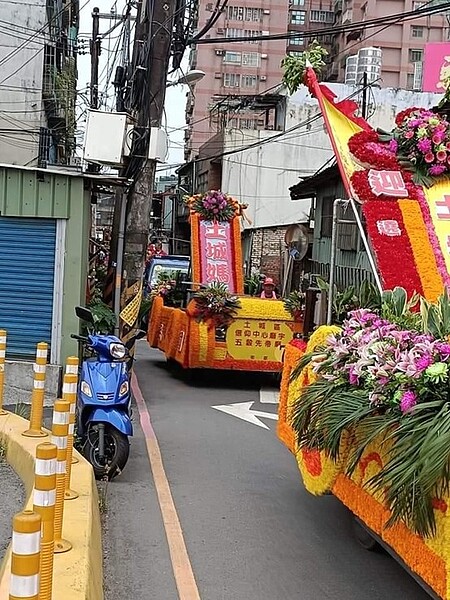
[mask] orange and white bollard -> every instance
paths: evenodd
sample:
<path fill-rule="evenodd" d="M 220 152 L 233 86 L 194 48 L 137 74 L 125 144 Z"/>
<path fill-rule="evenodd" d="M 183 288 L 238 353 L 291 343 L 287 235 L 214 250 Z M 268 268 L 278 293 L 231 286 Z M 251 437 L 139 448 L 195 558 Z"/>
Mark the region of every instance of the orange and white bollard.
<path fill-rule="evenodd" d="M 57 447 L 49 441 L 36 446 L 35 477 L 35 483 L 33 495 L 33 510 L 41 516 L 41 540 L 40 563 L 39 600 L 52 600 L 53 574 L 54 550 L 54 531 L 56 488 L 56 473 Z"/>
<path fill-rule="evenodd" d="M 3 408 L 4 381 L 5 375 L 5 363 L 6 343 L 6 339 L 7 333 L 4 329 L 0 329 L 0 416 L 8 414 Z"/>
<path fill-rule="evenodd" d="M 15 515 L 13 519 L 13 528 L 11 550 L 12 548 L 9 600 L 17 600 L 21 599 L 34 600 L 38 600 L 39 588 L 40 549 L 41 541 L 41 519 L 40 515 L 30 510 L 26 510 Z"/>
<path fill-rule="evenodd" d="M 69 425 L 70 403 L 66 400 L 56 400 L 53 412 L 52 437 L 52 442 L 57 448 L 56 477 L 56 492 L 55 509 L 54 532 L 54 549 L 55 553 L 61 553 L 70 550 L 72 547 L 71 543 L 62 538 L 62 532 L 64 512 L 64 498 L 66 475 L 66 468 L 67 446 Z"/>
<path fill-rule="evenodd" d="M 34 365 L 34 375 L 31 410 L 30 421 L 30 428 L 22 434 L 25 436 L 30 437 L 43 437 L 47 435 L 42 429 L 43 413 L 45 387 L 46 369 L 48 349 L 48 344 L 44 342 L 37 344 L 36 361 Z"/>
<path fill-rule="evenodd" d="M 78 378 L 79 366 L 79 361 L 78 357 L 74 356 L 67 357 L 66 365 L 65 374 L 69 374 L 74 375 Z M 73 436 L 72 438 L 72 449 L 71 464 L 75 464 L 80 461 L 73 455 Z M 73 419 L 75 425 L 75 411 L 74 413 Z M 70 440 L 69 438 L 68 455 L 69 453 Z M 68 498 L 66 495 L 66 499 L 72 499 L 72 497 Z M 70 436 L 70 429 L 69 434 Z M 76 404 L 75 407 L 76 409 Z"/>
<path fill-rule="evenodd" d="M 74 432 L 76 413 L 77 383 L 77 376 L 71 373 L 64 375 L 63 388 L 63 399 L 69 402 L 70 406 L 69 419 L 69 425 L 67 445 L 66 470 L 65 483 L 65 491 L 64 495 L 66 500 L 74 499 L 78 497 L 78 493 L 70 489 L 73 452 L 74 438 Z"/>

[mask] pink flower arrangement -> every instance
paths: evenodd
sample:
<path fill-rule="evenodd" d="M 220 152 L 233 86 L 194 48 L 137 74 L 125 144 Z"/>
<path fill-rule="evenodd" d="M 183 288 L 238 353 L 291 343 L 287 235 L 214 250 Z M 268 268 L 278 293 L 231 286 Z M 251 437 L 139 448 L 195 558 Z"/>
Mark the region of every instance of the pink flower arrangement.
<path fill-rule="evenodd" d="M 450 172 L 450 123 L 439 115 L 429 110 L 416 108 L 403 113 L 396 119 L 397 127 L 393 133 L 393 138 L 398 144 L 397 156 L 408 164 L 415 170 L 415 181 L 429 186 L 432 182 L 432 178 L 441 176 Z"/>
<path fill-rule="evenodd" d="M 367 392 L 367 401 L 381 410 L 397 411 L 401 415 L 410 413 L 417 404 L 438 399 L 442 395 L 444 386 L 448 386 L 450 373 L 450 344 L 417 331 L 402 330 L 395 324 L 366 309 L 361 309 L 349 313 L 348 319 L 344 321 L 341 334 L 328 337 L 325 352 L 322 348 L 320 359 L 312 363 L 314 370 L 332 385 L 346 385 L 351 389 L 359 388 Z"/>

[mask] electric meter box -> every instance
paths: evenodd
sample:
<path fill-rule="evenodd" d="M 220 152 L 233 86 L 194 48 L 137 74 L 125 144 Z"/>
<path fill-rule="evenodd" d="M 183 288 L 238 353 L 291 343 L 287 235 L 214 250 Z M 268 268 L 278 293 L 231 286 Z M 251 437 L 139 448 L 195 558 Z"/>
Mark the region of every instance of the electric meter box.
<path fill-rule="evenodd" d="M 123 153 L 125 136 L 128 117 L 127 113 L 113 113 L 91 110 L 88 113 L 84 144 L 84 157 L 85 161 L 95 163 L 120 166 L 123 162 Z"/>

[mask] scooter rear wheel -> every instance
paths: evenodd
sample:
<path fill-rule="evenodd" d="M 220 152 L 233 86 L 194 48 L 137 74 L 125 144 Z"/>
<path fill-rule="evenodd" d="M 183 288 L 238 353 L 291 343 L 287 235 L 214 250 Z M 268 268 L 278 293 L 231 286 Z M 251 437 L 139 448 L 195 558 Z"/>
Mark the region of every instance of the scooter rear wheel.
<path fill-rule="evenodd" d="M 84 447 L 84 454 L 86 458 L 92 465 L 96 479 L 101 480 L 106 478 L 110 480 L 121 472 L 126 465 L 129 455 L 129 442 L 127 437 L 116 429 L 110 426 L 106 426 L 104 434 L 105 442 L 105 456 L 102 460 L 99 455 L 99 432 L 97 428 L 92 427 L 88 434 L 88 438 Z"/>

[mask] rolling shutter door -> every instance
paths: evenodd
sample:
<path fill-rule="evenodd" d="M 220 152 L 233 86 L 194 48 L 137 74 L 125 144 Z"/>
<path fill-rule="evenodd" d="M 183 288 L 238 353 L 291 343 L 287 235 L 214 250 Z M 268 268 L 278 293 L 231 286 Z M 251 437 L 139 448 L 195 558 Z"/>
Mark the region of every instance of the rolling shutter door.
<path fill-rule="evenodd" d="M 37 219 L 0 217 L 0 329 L 7 329 L 7 357 L 30 358 L 35 355 L 36 345 L 39 342 L 51 343 L 56 232 L 56 219 Z"/>

